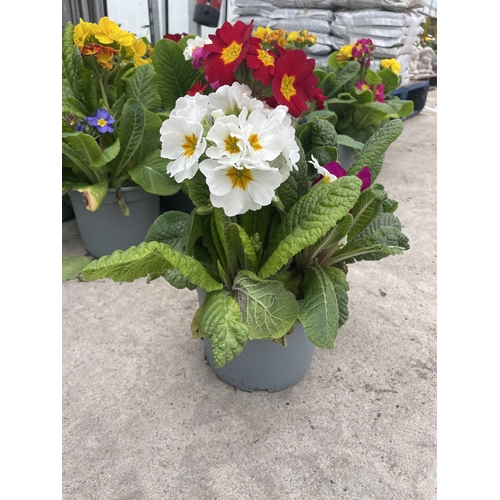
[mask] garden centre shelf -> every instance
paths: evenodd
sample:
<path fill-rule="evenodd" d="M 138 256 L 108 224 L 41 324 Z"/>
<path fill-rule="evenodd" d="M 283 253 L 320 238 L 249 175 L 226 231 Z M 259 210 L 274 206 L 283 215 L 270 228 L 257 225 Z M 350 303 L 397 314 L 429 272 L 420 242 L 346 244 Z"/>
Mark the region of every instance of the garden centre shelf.
<path fill-rule="evenodd" d="M 406 118 L 409 118 L 417 114 L 424 108 L 429 88 L 429 81 L 422 81 L 420 82 L 414 82 L 407 86 L 401 87 L 392 91 L 392 95 L 396 96 L 403 100 L 410 100 L 414 102 L 414 111 Z"/>

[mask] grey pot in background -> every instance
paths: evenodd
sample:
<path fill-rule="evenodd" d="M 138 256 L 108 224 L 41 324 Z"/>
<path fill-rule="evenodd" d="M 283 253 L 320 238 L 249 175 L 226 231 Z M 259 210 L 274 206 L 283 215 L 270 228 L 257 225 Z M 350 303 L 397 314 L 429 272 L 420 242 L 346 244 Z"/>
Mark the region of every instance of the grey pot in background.
<path fill-rule="evenodd" d="M 128 217 L 123 214 L 116 200 L 116 189 L 109 190 L 101 206 L 94 212 L 87 210 L 82 193 L 72 190 L 68 192 L 71 200 L 77 223 L 84 246 L 91 256 L 98 257 L 111 254 L 115 250 L 125 250 L 131 246 L 136 246 L 143 241 L 151 225 L 160 214 L 159 196 L 146 192 L 140 186 L 122 187 L 121 192 L 130 213 Z"/>

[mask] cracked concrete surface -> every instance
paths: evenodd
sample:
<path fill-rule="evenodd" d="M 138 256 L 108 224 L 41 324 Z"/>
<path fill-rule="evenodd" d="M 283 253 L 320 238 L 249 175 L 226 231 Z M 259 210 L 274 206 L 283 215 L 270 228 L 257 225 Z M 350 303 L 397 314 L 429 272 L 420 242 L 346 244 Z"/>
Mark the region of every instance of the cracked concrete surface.
<path fill-rule="evenodd" d="M 266 500 L 270 499 L 429 500 L 436 499 L 436 257 L 436 154 L 437 88 L 430 89 L 424 110 L 405 121 L 405 131 L 389 149 L 378 181 L 399 204 L 397 213 L 411 246 L 408 252 L 376 262 L 363 262 L 349 266 L 349 319 L 339 332 L 333 351 L 316 349 L 311 367 L 301 382 L 279 393 L 237 391 L 218 380 L 204 360 L 202 341 L 190 339 L 190 323 L 197 305 L 196 291 L 177 290 L 164 281 L 124 283 L 103 280 L 86 283 L 77 279 L 62 283 L 63 401 L 63 454 L 62 487 L 64 500 Z M 63 255 L 86 255 L 75 220 L 63 223 Z"/>

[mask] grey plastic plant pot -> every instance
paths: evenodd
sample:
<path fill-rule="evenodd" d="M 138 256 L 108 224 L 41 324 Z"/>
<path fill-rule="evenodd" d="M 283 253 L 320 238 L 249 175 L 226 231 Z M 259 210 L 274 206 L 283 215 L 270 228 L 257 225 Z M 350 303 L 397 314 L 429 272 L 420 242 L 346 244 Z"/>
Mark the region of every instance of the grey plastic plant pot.
<path fill-rule="evenodd" d="M 301 381 L 310 367 L 316 346 L 309 341 L 301 324 L 296 324 L 291 334 L 287 335 L 287 347 L 282 346 L 271 340 L 248 340 L 240 354 L 220 368 L 214 366 L 212 346 L 209 338 L 203 337 L 205 356 L 210 366 L 220 380 L 237 389 L 248 392 L 263 390 L 274 392 L 283 390 Z M 197 288 L 200 306 L 203 301 L 205 294 L 203 290 Z"/>
<path fill-rule="evenodd" d="M 347 171 L 352 164 L 354 160 L 356 154 L 356 150 L 352 148 L 339 144 L 338 149 L 338 161 L 343 169 Z"/>
<path fill-rule="evenodd" d="M 151 225 L 160 214 L 160 206 L 159 195 L 148 193 L 138 186 L 121 188 L 121 192 L 130 213 L 128 217 L 123 214 L 116 200 L 116 189 L 110 189 L 100 207 L 94 212 L 87 210 L 82 193 L 72 190 L 68 192 L 71 200 L 77 223 L 85 249 L 93 256 L 98 258 L 110 254 L 116 250 L 125 250 L 132 246 L 136 246 L 143 241 Z"/>

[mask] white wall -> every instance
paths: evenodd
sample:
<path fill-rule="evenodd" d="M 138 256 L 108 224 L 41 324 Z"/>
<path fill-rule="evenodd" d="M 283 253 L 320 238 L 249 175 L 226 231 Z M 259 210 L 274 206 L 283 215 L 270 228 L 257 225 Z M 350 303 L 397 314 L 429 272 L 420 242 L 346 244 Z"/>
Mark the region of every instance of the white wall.
<path fill-rule="evenodd" d="M 149 15 L 148 0 L 107 0 L 108 17 L 119 24 L 122 29 L 133 32 L 136 36 L 140 37 L 145 36 L 151 40 L 151 35 L 149 27 L 143 27 L 149 25 Z M 197 34 L 197 25 L 192 20 L 192 14 L 196 0 L 157 0 L 160 25 L 160 38 L 167 33 L 179 33 L 186 32 L 190 34 Z M 227 8 L 228 12 L 227 17 L 229 21 L 233 18 L 234 0 L 222 0 L 221 13 L 219 20 L 219 27 L 224 21 L 224 11 L 225 7 L 224 2 L 228 2 Z M 215 32 L 216 28 L 201 26 L 201 36 L 208 37 L 208 34 Z M 165 27 L 165 9 L 168 2 L 169 8 L 169 26 Z"/>

